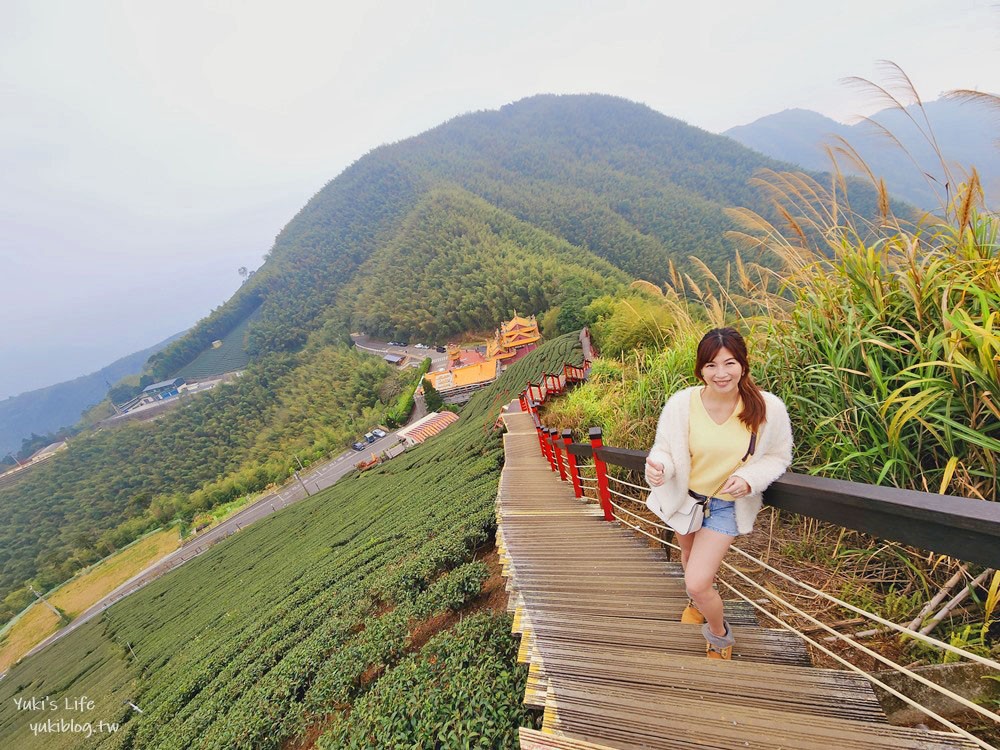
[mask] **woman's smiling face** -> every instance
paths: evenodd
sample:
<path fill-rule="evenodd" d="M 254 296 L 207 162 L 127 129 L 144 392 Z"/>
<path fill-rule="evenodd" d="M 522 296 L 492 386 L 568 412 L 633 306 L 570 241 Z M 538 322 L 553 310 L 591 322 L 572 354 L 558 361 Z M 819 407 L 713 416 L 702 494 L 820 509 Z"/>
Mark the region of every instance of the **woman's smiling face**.
<path fill-rule="evenodd" d="M 743 369 L 738 361 L 728 349 L 723 347 L 716 354 L 714 358 L 705 364 L 701 371 L 701 378 L 709 389 L 717 395 L 730 395 L 737 391 L 740 380 L 743 374 Z"/>

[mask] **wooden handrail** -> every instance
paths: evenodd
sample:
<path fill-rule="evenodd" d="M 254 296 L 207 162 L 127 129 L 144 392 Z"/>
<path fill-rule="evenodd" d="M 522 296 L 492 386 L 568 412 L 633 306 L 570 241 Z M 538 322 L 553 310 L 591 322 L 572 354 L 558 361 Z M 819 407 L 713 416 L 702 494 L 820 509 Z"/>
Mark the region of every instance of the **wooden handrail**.
<path fill-rule="evenodd" d="M 764 492 L 764 502 L 776 508 L 835 524 L 874 536 L 995 568 L 1000 568 L 1000 503 L 819 477 L 787 471 Z M 576 459 L 592 459 L 598 468 L 598 494 L 603 506 L 607 506 L 606 465 L 614 465 L 642 473 L 648 452 L 603 445 L 601 428 L 590 428 L 591 444 L 571 442 L 571 431 L 548 433 L 538 421 L 540 446 L 554 471 L 559 471 L 563 479 L 573 482 L 575 492 L 581 491 Z M 543 374 L 543 386 L 529 383 L 520 397 L 522 404 L 537 418 L 538 403 L 565 390 L 557 374 Z M 585 379 L 590 362 L 586 358 L 582 366 L 564 365 L 562 376 L 565 385 Z M 550 378 L 556 378 L 555 389 L 547 387 Z"/>
<path fill-rule="evenodd" d="M 881 538 L 948 555 L 965 561 L 1000 568 L 1000 503 L 819 477 L 787 471 L 764 492 L 764 503 L 780 509 L 829 522 Z M 595 450 L 590 444 L 573 442 L 566 449 L 577 458 L 591 458 L 596 454 L 603 463 L 642 472 L 648 452 L 603 445 Z"/>

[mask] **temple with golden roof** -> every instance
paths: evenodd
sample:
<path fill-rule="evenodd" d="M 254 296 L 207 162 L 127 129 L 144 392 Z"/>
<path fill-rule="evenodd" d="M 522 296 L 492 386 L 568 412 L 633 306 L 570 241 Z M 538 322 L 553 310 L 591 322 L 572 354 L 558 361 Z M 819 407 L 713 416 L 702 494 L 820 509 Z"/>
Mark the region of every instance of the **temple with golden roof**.
<path fill-rule="evenodd" d="M 455 344 L 447 347 L 448 367 L 443 371 L 428 373 L 424 376 L 442 395 L 447 403 L 459 403 L 468 399 L 474 391 L 493 382 L 504 368 L 535 348 L 540 340 L 538 325 L 534 316 L 526 317 L 518 316 L 515 310 L 512 320 L 503 322 L 493 338 L 487 341 L 485 357 L 474 350 L 464 350 Z"/>
<path fill-rule="evenodd" d="M 540 337 L 537 321 L 533 315 L 527 318 L 518 315 L 515 310 L 513 318 L 509 321 L 503 322 L 492 340 L 487 342 L 487 358 L 495 358 L 505 363 L 509 360 L 517 358 L 519 352 L 529 347 L 528 351 L 536 347 Z"/>

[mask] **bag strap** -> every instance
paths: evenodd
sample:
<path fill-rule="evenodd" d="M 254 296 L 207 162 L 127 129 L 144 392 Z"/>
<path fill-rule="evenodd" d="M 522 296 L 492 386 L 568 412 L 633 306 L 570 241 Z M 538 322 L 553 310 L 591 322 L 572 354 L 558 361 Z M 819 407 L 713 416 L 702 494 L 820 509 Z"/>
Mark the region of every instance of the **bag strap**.
<path fill-rule="evenodd" d="M 756 447 L 757 437 L 757 432 L 751 433 L 747 451 L 734 468 L 728 473 L 723 481 L 715 490 L 710 497 L 716 497 L 718 493 L 728 480 L 731 475 L 745 463 L 748 459 L 754 455 Z"/>

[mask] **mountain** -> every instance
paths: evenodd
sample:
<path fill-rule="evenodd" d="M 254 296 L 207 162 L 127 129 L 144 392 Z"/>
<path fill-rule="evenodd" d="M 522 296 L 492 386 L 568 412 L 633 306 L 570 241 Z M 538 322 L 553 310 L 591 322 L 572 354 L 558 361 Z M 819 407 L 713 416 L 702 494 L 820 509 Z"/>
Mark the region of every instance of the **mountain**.
<path fill-rule="evenodd" d="M 915 124 L 914 119 L 926 131 L 925 117 L 956 180 L 961 181 L 971 165 L 975 166 L 983 183 L 988 202 L 1000 196 L 1000 149 L 996 146 L 1000 132 L 987 116 L 973 105 L 938 99 L 923 105 L 923 111 L 915 104 L 904 111 L 888 108 L 869 118 L 893 134 L 904 148 L 905 153 L 869 121 L 846 125 L 809 110 L 792 109 L 764 117 L 752 123 L 732 128 L 723 133 L 743 145 L 771 157 L 796 164 L 808 170 L 828 171 L 831 165 L 823 145 L 838 145 L 837 138 L 843 138 L 859 152 L 876 176 L 883 177 L 891 194 L 925 210 L 939 210 L 947 181 L 934 149 Z M 842 169 L 849 171 L 847 162 L 842 162 Z"/>
<path fill-rule="evenodd" d="M 183 335 L 179 333 L 147 349 L 122 357 L 98 371 L 65 382 L 23 393 L 0 401 L 0 456 L 20 449 L 23 439 L 33 434 L 44 435 L 75 424 L 85 410 L 104 399 L 109 387 L 125 377 L 140 373 L 150 356 L 160 351 Z"/>
<path fill-rule="evenodd" d="M 616 291 L 637 276 L 659 284 L 668 278 L 671 264 L 693 271 L 689 255 L 720 271 L 734 254 L 723 233 L 732 227 L 725 209 L 743 205 L 771 217 L 770 201 L 748 184 L 757 170 L 787 167 L 725 138 L 690 126 L 640 105 L 610 96 L 536 96 L 495 110 L 464 115 L 411 139 L 380 147 L 359 159 L 314 196 L 279 234 L 263 266 L 226 302 L 179 339 L 149 359 L 153 377 L 169 377 L 245 322 L 250 361 L 242 377 L 156 420 L 80 436 L 69 449 L 0 492 L 0 623 L 32 598 L 27 581 L 45 589 L 167 520 L 182 519 L 286 480 L 299 456 L 303 461 L 336 454 L 356 437 L 357 430 L 379 421 L 401 388 L 389 366 L 349 351 L 349 330 L 436 341 L 471 330 L 489 330 L 513 313 L 550 315 L 557 328 L 581 325 L 582 309 L 595 297 Z M 854 202 L 875 205 L 870 188 Z"/>
<path fill-rule="evenodd" d="M 152 359 L 156 377 L 169 377 L 259 308 L 248 338 L 251 356 L 297 349 L 333 315 L 341 287 L 378 265 L 361 266 L 408 230 L 407 219 L 432 191 L 459 191 L 582 252 L 586 250 L 631 276 L 661 283 L 668 278 L 670 261 L 690 270 L 689 256 L 696 256 L 718 270 L 733 256 L 724 231 L 733 228 L 723 209 L 742 205 L 774 219 L 768 199 L 748 183 L 758 169 L 785 169 L 790 165 L 761 156 L 725 137 L 714 135 L 627 100 L 603 95 L 539 95 L 490 111 L 463 115 L 418 136 L 376 149 L 357 161 L 311 199 L 278 236 L 265 264 L 229 301 L 196 326 L 189 335 Z M 397 315 L 394 322 L 400 335 L 419 330 L 416 324 Z M 380 279 L 374 282 L 389 293 L 396 280 Z M 872 202 L 871 191 L 861 192 L 858 203 Z M 427 336 L 446 332 L 423 330 Z"/>

